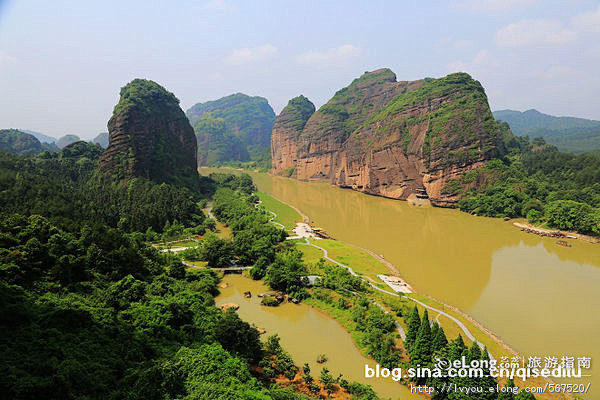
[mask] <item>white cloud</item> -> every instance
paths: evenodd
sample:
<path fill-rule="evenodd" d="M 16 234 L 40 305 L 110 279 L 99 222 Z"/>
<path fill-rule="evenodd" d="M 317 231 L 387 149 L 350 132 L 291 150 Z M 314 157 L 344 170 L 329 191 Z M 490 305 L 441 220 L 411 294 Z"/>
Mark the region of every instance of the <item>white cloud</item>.
<path fill-rule="evenodd" d="M 576 16 L 571 19 L 571 24 L 575 30 L 582 32 L 587 32 L 600 33 L 600 6 L 595 10 L 585 12 Z"/>
<path fill-rule="evenodd" d="M 345 44 L 322 52 L 316 51 L 309 51 L 298 56 L 297 57 L 297 61 L 303 64 L 315 67 L 322 68 L 343 65 L 347 63 L 354 58 L 360 55 L 362 51 L 359 47 L 349 44 Z"/>
<path fill-rule="evenodd" d="M 221 81 L 223 78 L 223 76 L 221 72 L 216 72 L 207 75 L 206 78 L 209 81 Z"/>
<path fill-rule="evenodd" d="M 265 44 L 260 46 L 243 48 L 238 49 L 234 49 L 230 55 L 227 59 L 227 62 L 233 65 L 242 65 L 255 62 L 264 60 L 273 57 L 278 51 L 277 47 L 270 44 Z"/>
<path fill-rule="evenodd" d="M 543 71 L 534 73 L 534 76 L 544 79 L 554 81 L 563 81 L 567 80 L 570 81 L 577 80 L 583 77 L 582 72 L 572 67 L 564 65 L 555 65 L 550 67 Z"/>
<path fill-rule="evenodd" d="M 537 2 L 539 0 L 463 0 L 455 2 L 455 6 L 458 8 L 492 13 L 510 10 L 510 9 L 521 8 Z"/>
<path fill-rule="evenodd" d="M 209 2 L 204 4 L 204 7 L 208 9 L 224 10 L 228 11 L 234 9 L 234 7 L 226 1 L 224 0 L 213 0 Z"/>
<path fill-rule="evenodd" d="M 520 47 L 540 45 L 557 45 L 569 43 L 575 40 L 577 36 L 576 32 L 559 21 L 555 20 L 533 19 L 529 19 L 510 24 L 499 30 L 495 36 L 495 40 L 500 46 L 511 47 Z"/>
<path fill-rule="evenodd" d="M 465 63 L 459 60 L 455 60 L 448 65 L 448 70 L 451 72 L 464 72 L 468 69 L 468 65 Z"/>
<path fill-rule="evenodd" d="M 563 45 L 574 41 L 583 34 L 591 34 L 600 33 L 600 5 L 597 8 L 580 14 L 573 17 L 568 22 L 563 22 L 559 20 L 539 19 L 534 19 L 522 20 L 508 25 L 499 30 L 495 36 L 495 40 L 498 45 L 508 47 L 522 47 L 540 45 Z"/>
<path fill-rule="evenodd" d="M 464 50 L 468 49 L 472 47 L 474 43 L 472 40 L 460 39 L 454 39 L 451 37 L 442 37 L 438 42 L 439 47 L 447 48 L 451 48 L 459 50 Z"/>
<path fill-rule="evenodd" d="M 471 73 L 475 72 L 488 71 L 492 69 L 500 67 L 498 60 L 486 49 L 482 49 L 476 53 L 471 62 L 465 62 L 458 60 L 456 60 L 450 63 L 447 68 L 448 68 L 449 72 L 466 72 Z"/>
<path fill-rule="evenodd" d="M 11 56 L 0 50 L 0 72 L 2 72 L 6 66 L 13 64 L 17 62 L 16 58 Z"/>
<path fill-rule="evenodd" d="M 600 58 L 600 47 L 595 47 L 587 50 L 586 50 L 584 54 L 589 57 L 594 58 Z"/>

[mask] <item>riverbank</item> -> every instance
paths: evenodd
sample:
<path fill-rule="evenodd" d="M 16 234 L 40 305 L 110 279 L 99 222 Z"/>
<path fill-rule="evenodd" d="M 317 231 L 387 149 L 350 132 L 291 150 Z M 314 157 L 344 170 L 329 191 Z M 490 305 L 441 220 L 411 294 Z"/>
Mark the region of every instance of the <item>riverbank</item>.
<path fill-rule="evenodd" d="M 563 237 L 567 239 L 575 239 L 580 240 L 591 243 L 596 244 L 600 243 L 600 237 L 596 237 L 582 234 L 572 231 L 567 231 L 556 229 L 549 229 L 534 225 L 524 220 L 519 221 L 513 221 L 512 225 L 518 228 L 522 231 L 524 230 L 530 233 L 537 234 L 541 236 L 551 236 L 556 233 L 558 233 Z"/>
<path fill-rule="evenodd" d="M 504 357 L 524 359 L 520 354 L 489 329 L 469 315 L 458 308 L 440 301 L 423 293 L 415 293 L 402 297 L 416 304 L 421 314 L 426 307 L 430 313 L 430 317 L 444 327 L 449 339 L 461 334 L 466 343 L 477 342 L 480 347 L 486 347 L 492 357 L 498 360 Z M 332 263 L 341 264 L 329 258 L 327 252 L 323 247 L 327 242 L 329 249 L 332 242 L 338 250 L 334 258 L 338 257 L 346 263 L 352 263 L 358 264 L 356 254 L 348 256 L 349 248 L 360 249 L 379 264 L 384 266 L 392 275 L 400 276 L 399 270 L 391 263 L 381 256 L 369 250 L 338 241 L 328 240 L 316 240 L 323 254 L 312 254 L 310 258 L 326 256 Z M 319 300 L 313 299 L 308 301 L 310 305 L 320 309 L 340 322 L 351 334 L 361 352 L 365 351 L 358 345 L 361 339 L 360 332 L 351 331 L 351 324 L 347 317 L 337 309 Z M 359 274 L 358 276 L 367 277 L 369 283 L 377 292 L 378 296 L 400 296 L 383 288 L 381 284 L 372 278 L 373 272 L 369 270 L 367 274 Z M 539 378 L 537 379 L 529 379 L 526 383 L 518 379 L 514 379 L 518 387 L 528 386 L 530 387 L 541 386 L 553 381 Z M 567 395 L 551 393 L 536 394 L 538 399 L 551 400 L 571 398 Z M 400 319 L 396 323 L 405 331 L 407 327 L 404 320 Z M 311 221 L 306 215 L 302 214 L 303 220 Z M 303 246 L 302 241 L 296 241 L 297 246 Z M 391 308 L 383 308 L 388 312 L 392 312 Z M 352 270 L 347 264 L 342 264 L 343 266 Z M 357 270 L 364 272 L 364 267 Z M 277 199 L 281 204 L 288 205 Z M 299 216 L 301 211 L 296 209 Z"/>

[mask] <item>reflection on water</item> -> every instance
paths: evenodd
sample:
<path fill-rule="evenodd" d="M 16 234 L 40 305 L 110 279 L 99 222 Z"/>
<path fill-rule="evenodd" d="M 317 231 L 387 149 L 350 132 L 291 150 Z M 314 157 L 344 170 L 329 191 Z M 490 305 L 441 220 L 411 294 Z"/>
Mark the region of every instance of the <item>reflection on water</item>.
<path fill-rule="evenodd" d="M 600 296 L 600 246 L 580 241 L 572 241 L 574 247 L 568 248 L 554 244 L 556 240 L 521 232 L 510 223 L 497 219 L 470 216 L 455 210 L 427 207 L 413 207 L 406 202 L 371 196 L 323 183 L 310 183 L 253 173 L 253 177 L 259 189 L 298 208 L 335 238 L 373 250 L 397 266 L 405 279 L 418 290 L 462 309 L 496 333 L 517 350 L 527 355 L 589 356 L 600 361 L 600 343 L 598 339 Z M 593 395 L 600 395 L 600 380 L 597 376 L 592 387 Z"/>
<path fill-rule="evenodd" d="M 410 392 L 407 387 L 388 379 L 365 379 L 364 374 L 364 366 L 366 362 L 373 368 L 375 362 L 362 356 L 354 344 L 350 335 L 334 320 L 305 304 L 283 304 L 277 307 L 260 306 L 260 299 L 256 295 L 269 289 L 261 283 L 239 275 L 226 275 L 222 281 L 233 285 L 225 289 L 221 289 L 221 294 L 216 298 L 217 305 L 234 302 L 240 306 L 238 313 L 241 318 L 267 331 L 266 335 L 279 334 L 282 346 L 289 352 L 298 366 L 309 363 L 313 376 L 318 377 L 323 367 L 327 367 L 335 378 L 341 372 L 345 379 L 372 385 L 380 396 L 406 400 L 421 400 L 425 398 Z M 329 360 L 323 364 L 316 363 L 316 359 L 319 354 L 326 354 Z M 252 298 L 248 299 L 244 298 L 243 291 L 251 290 Z"/>

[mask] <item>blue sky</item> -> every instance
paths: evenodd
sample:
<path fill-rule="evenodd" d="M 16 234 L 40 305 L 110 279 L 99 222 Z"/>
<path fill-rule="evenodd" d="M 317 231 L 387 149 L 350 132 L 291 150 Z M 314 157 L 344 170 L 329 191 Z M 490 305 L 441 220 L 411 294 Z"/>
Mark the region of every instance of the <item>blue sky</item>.
<path fill-rule="evenodd" d="M 88 139 L 105 130 L 120 88 L 136 76 L 155 80 L 177 95 L 184 110 L 196 103 L 239 92 L 266 97 L 278 113 L 293 96 L 304 94 L 318 107 L 364 71 L 388 66 L 403 80 L 443 76 L 451 72 L 464 71 L 481 81 L 486 89 L 492 109 L 535 109 L 552 114 L 600 119 L 598 103 L 600 86 L 600 2 L 585 0 L 560 1 L 522 0 L 460 0 L 430 1 L 426 6 L 407 1 L 300 1 L 170 0 L 72 1 L 0 0 L 0 128 L 14 127 L 34 130 L 55 136 L 74 133 Z"/>

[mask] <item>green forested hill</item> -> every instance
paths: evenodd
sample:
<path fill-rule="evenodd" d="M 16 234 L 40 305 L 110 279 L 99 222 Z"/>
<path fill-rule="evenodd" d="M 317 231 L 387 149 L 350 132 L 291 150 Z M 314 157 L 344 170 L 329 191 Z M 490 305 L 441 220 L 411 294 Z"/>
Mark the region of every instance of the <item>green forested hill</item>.
<path fill-rule="evenodd" d="M 158 183 L 165 183 L 177 186 L 185 186 L 193 190 L 198 190 L 197 153 L 197 144 L 193 129 L 180 106 L 176 96 L 154 81 L 137 78 L 120 89 L 120 98 L 108 123 L 109 145 L 100 158 L 99 171 L 104 181 L 126 183 L 131 179 L 142 178 Z"/>
<path fill-rule="evenodd" d="M 269 153 L 271 132 L 276 115 L 266 99 L 258 96 L 252 97 L 241 93 L 237 93 L 217 100 L 197 104 L 191 107 L 186 113 L 198 137 L 199 152 L 207 151 L 207 155 L 199 153 L 199 159 L 204 162 L 213 164 L 218 162 L 231 161 L 263 161 Z M 202 123 L 206 120 L 221 119 L 225 124 L 222 129 L 214 130 L 214 122 Z M 240 142 L 244 149 L 240 152 Z"/>
<path fill-rule="evenodd" d="M 68 145 L 76 142 L 80 140 L 81 140 L 77 135 L 69 134 L 61 137 L 56 141 L 56 145 L 61 149 Z"/>
<path fill-rule="evenodd" d="M 32 135 L 13 129 L 4 129 L 0 131 L 0 150 L 18 154 L 39 154 L 42 150 L 42 145 L 39 140 Z"/>
<path fill-rule="evenodd" d="M 443 189 L 461 194 L 462 199 L 458 203 L 461 210 L 483 216 L 500 217 L 525 217 L 535 224 L 546 224 L 550 227 L 593 235 L 600 236 L 600 151 L 576 154 L 558 151 L 555 147 L 546 145 L 543 140 L 539 138 L 529 142 L 527 138 L 512 136 L 506 123 L 498 123 L 503 139 L 501 147 L 503 156 L 492 160 L 484 166 L 463 174 L 459 179 L 453 180 Z"/>
<path fill-rule="evenodd" d="M 591 120 L 571 117 L 557 117 L 542 113 L 533 109 L 522 112 L 511 110 L 500 110 L 493 113 L 495 118 L 508 123 L 515 134 L 522 136 L 529 136 L 530 138 L 543 137 L 548 143 L 556 146 L 559 150 L 576 153 L 581 153 L 596 149 L 600 149 L 600 121 Z"/>

